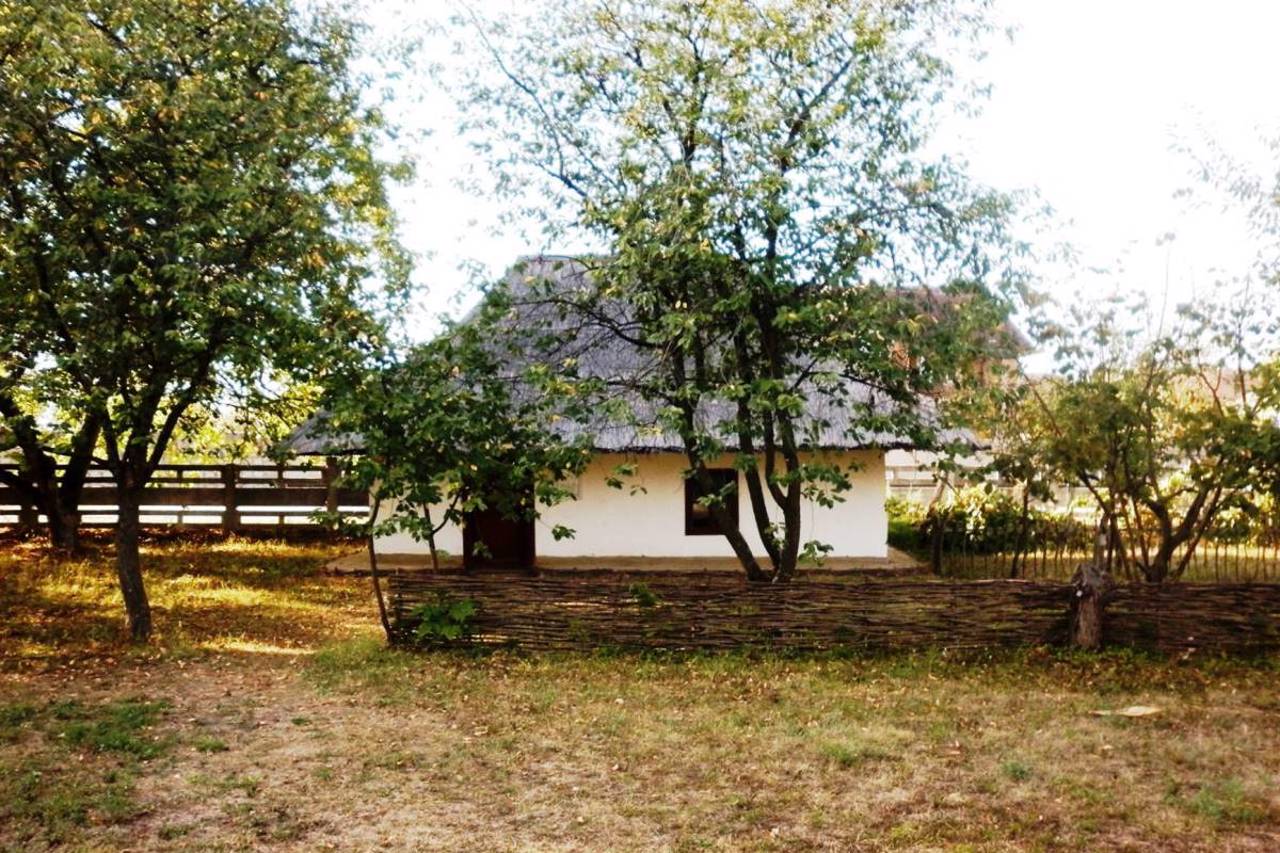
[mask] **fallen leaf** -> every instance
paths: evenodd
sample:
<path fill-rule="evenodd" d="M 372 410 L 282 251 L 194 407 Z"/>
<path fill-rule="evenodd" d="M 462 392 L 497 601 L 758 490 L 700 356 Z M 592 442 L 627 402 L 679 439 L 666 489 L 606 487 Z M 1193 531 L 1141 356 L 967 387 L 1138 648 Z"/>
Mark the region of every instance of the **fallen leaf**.
<path fill-rule="evenodd" d="M 1133 718 L 1151 716 L 1161 713 L 1162 709 L 1154 706 L 1134 705 L 1125 708 L 1112 710 L 1095 710 L 1091 712 L 1094 716 L 1116 716 Z"/>

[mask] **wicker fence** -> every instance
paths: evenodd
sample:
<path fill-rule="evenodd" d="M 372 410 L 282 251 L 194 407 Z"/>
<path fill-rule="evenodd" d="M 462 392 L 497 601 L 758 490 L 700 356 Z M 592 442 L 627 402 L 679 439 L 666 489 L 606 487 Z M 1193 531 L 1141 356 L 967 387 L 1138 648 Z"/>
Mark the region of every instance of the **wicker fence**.
<path fill-rule="evenodd" d="M 1109 644 L 1174 652 L 1196 649 L 1233 653 L 1254 653 L 1280 650 L 1280 586 L 1273 583 L 1195 584 L 1172 583 L 1163 585 L 1129 584 L 1119 586 L 1111 595 L 1105 611 L 1104 634 Z"/>
<path fill-rule="evenodd" d="M 301 465 L 159 465 L 145 492 L 141 517 L 144 525 L 216 528 L 228 533 L 250 531 L 316 528 L 312 513 L 327 511 L 360 518 L 368 513 L 368 495 L 363 491 L 341 488 L 335 466 L 317 467 Z M 116 489 L 108 471 L 96 468 L 89 472 L 80 503 L 82 523 L 89 527 L 115 525 Z M 35 528 L 41 521 L 39 514 L 16 490 L 0 485 L 0 524 Z"/>
<path fill-rule="evenodd" d="M 729 575 L 559 576 L 399 574 L 388 577 L 388 596 L 395 640 L 407 642 L 416 623 L 413 609 L 422 603 L 469 599 L 478 605 L 469 644 L 537 650 L 580 650 L 600 647 L 678 650 L 718 650 L 751 647 L 794 650 L 944 648 L 971 649 L 1068 642 L 1074 591 L 1069 584 L 1011 580 L 959 581 L 900 580 L 835 582 L 799 581 L 783 587 L 752 585 Z M 1197 650 L 1250 653 L 1280 648 L 1280 586 L 1261 584 L 1223 586 L 1175 585 L 1159 589 L 1123 587 L 1114 593 L 1104 624 L 1107 642 L 1170 652 Z"/>

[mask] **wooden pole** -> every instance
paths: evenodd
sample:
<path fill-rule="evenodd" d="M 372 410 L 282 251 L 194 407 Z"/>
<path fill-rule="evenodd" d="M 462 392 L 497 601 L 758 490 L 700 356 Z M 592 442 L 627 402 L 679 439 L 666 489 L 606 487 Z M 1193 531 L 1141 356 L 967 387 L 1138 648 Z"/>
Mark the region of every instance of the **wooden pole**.
<path fill-rule="evenodd" d="M 378 607 L 380 620 L 389 644 L 393 642 L 393 635 L 382 590 L 375 543 L 375 533 L 378 510 L 378 504 L 374 502 L 369 522 L 368 537 L 367 541 L 370 564 L 372 583 Z"/>
<path fill-rule="evenodd" d="M 17 523 L 24 533 L 32 533 L 39 527 L 39 516 L 38 511 L 35 506 L 24 502 L 19 506 Z"/>
<path fill-rule="evenodd" d="M 1102 646 L 1104 637 L 1104 611 L 1114 584 L 1109 574 L 1097 566 L 1085 563 L 1079 566 L 1071 581 L 1074 591 L 1072 621 L 1072 645 L 1078 648 L 1096 650 Z"/>
<path fill-rule="evenodd" d="M 237 508 L 236 487 L 237 473 L 235 465 L 222 465 L 221 476 L 223 487 L 223 509 L 221 525 L 224 536 L 231 536 L 240 529 L 240 515 Z"/>
<path fill-rule="evenodd" d="M 327 456 L 322 473 L 322 481 L 326 490 L 326 497 L 325 510 L 329 517 L 328 526 L 331 530 L 338 529 L 338 488 L 339 470 L 336 458 Z"/>

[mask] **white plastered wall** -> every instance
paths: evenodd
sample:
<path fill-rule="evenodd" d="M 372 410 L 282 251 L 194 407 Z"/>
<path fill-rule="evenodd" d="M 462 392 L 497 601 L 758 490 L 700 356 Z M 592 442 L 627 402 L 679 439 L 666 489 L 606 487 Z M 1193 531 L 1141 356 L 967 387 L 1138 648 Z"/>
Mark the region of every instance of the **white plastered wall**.
<path fill-rule="evenodd" d="M 401 532 L 388 536 L 380 536 L 375 540 L 378 553 L 388 555 L 421 554 L 429 553 L 429 547 L 426 541 L 415 541 L 409 534 Z M 447 525 L 435 536 L 437 549 L 444 554 L 462 555 L 463 551 L 463 540 L 461 528 L 454 525 Z M 389 501 L 380 505 L 378 518 L 383 519 L 388 518 L 395 509 Z M 435 508 L 435 517 L 439 518 L 440 508 Z"/>
<path fill-rule="evenodd" d="M 544 509 L 536 524 L 536 552 L 541 557 L 733 557 L 733 552 L 724 537 L 716 535 L 686 536 L 684 530 L 683 471 L 687 464 L 684 455 L 670 452 L 649 454 L 598 454 L 573 486 L 577 498 Z M 802 542 L 814 539 L 832 546 L 831 557 L 886 557 L 885 471 L 883 450 L 827 452 L 816 456 L 856 468 L 851 474 L 852 487 L 835 506 L 828 509 L 806 500 L 802 509 Z M 740 525 L 757 555 L 765 553 L 755 527 L 745 483 L 739 479 Z M 378 539 L 378 550 L 385 554 L 414 554 L 427 552 L 427 545 L 402 534 Z M 449 526 L 437 536 L 437 546 L 446 553 L 462 553 L 462 530 Z M 623 462 L 636 465 L 636 475 L 625 479 L 623 489 L 609 488 L 605 479 Z M 576 531 L 573 538 L 556 541 L 551 532 L 559 524 Z M 730 467 L 728 456 L 718 465 Z"/>

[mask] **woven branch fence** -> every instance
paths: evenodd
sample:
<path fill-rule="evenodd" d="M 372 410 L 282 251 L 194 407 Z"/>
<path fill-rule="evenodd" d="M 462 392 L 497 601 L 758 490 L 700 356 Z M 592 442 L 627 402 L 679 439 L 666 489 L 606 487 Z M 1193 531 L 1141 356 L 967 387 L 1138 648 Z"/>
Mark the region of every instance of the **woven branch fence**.
<path fill-rule="evenodd" d="M 1199 649 L 1230 653 L 1256 653 L 1280 650 L 1280 586 L 1272 583 L 1216 584 L 1174 584 L 1158 586 L 1138 584 L 1122 585 L 1112 592 L 1105 610 L 1104 632 L 1107 644 L 1172 651 Z"/>
<path fill-rule="evenodd" d="M 1074 588 L 1068 584 L 1010 580 L 964 581 L 797 581 L 785 586 L 755 585 L 731 576 L 565 576 L 422 574 L 394 574 L 386 578 L 394 641 L 412 642 L 415 606 L 447 599 L 475 601 L 477 608 L 467 645 L 546 651 L 603 648 L 673 650 L 783 649 L 787 650 L 951 648 L 972 649 L 1044 644 L 1059 645 L 1068 642 Z M 1280 586 L 1262 584 L 1228 586 L 1176 585 L 1157 590 L 1125 587 L 1115 592 L 1104 622 L 1107 642 L 1175 652 L 1191 648 L 1232 652 L 1280 649 Z"/>

